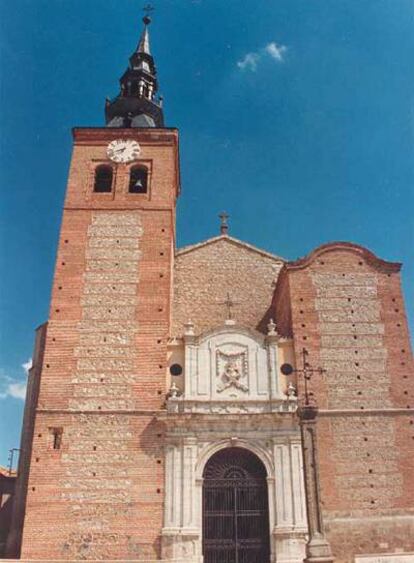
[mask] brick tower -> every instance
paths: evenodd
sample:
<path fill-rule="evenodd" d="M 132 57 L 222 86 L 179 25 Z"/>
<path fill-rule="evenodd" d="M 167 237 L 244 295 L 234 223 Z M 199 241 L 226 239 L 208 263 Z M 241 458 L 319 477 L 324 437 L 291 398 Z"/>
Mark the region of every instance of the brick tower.
<path fill-rule="evenodd" d="M 154 61 L 150 52 L 148 26 L 151 20 L 146 16 L 140 41 L 120 82 L 120 93 L 114 100 L 106 102 L 106 127 L 73 129 L 73 151 L 63 215 L 48 323 L 39 328 L 23 429 L 19 490 L 17 495 L 12 534 L 9 539 L 9 553 L 28 559 L 155 559 L 159 557 L 164 481 L 162 450 L 163 428 L 155 417 L 165 401 L 167 338 L 170 329 L 172 269 L 175 240 L 175 209 L 179 186 L 178 131 L 164 127 L 161 102 L 155 98 L 158 88 Z"/>

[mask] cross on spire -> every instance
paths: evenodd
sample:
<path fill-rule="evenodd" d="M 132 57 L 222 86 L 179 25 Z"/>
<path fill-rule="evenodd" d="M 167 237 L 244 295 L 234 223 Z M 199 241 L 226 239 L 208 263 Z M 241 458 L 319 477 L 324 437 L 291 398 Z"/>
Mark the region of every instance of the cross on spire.
<path fill-rule="evenodd" d="M 150 4 L 148 4 L 144 6 L 143 11 L 145 14 L 143 20 L 146 25 L 148 25 L 151 21 L 150 15 L 152 11 L 154 11 L 155 8 Z"/>
<path fill-rule="evenodd" d="M 220 233 L 223 234 L 227 234 L 228 232 L 228 222 L 229 216 L 226 212 L 222 211 L 218 216 L 219 217 L 221 221 L 220 228 Z"/>
<path fill-rule="evenodd" d="M 240 304 L 232 300 L 229 292 L 227 292 L 227 297 L 225 301 L 220 303 L 221 305 L 225 305 L 227 308 L 227 320 L 233 320 L 233 317 L 232 310 L 234 306 Z"/>

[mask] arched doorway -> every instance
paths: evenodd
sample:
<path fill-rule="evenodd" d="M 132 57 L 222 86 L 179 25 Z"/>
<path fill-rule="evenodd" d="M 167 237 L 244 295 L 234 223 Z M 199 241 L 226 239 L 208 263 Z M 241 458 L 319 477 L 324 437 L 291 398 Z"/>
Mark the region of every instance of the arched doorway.
<path fill-rule="evenodd" d="M 234 447 L 221 450 L 212 456 L 206 465 L 203 474 L 203 547 L 204 563 L 269 563 L 270 554 L 268 496 L 265 466 L 256 455 L 243 448 Z"/>

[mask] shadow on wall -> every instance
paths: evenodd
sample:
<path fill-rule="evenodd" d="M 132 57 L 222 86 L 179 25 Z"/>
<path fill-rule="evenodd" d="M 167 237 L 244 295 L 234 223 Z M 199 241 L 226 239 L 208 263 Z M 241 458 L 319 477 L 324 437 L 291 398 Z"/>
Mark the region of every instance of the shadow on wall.
<path fill-rule="evenodd" d="M 16 474 L 9 475 L 7 470 L 0 469 L 0 558 L 4 557 L 7 538 L 10 529 L 12 514 L 13 500 L 16 478 Z"/>

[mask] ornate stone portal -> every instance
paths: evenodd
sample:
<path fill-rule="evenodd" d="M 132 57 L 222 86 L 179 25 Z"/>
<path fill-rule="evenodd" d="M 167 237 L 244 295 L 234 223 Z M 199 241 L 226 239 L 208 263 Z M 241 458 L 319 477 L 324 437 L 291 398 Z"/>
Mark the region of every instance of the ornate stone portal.
<path fill-rule="evenodd" d="M 288 389 L 288 385 L 279 374 L 279 365 L 289 358 L 291 343 L 278 337 L 274 329 L 266 336 L 231 324 L 199 336 L 187 328 L 183 342 L 174 339 L 172 347 L 173 361 L 180 361 L 185 366 L 183 375 L 173 378 L 172 387 L 180 391 L 171 394 L 167 406 L 167 414 L 164 419 L 167 427 L 165 511 L 163 533 L 163 559 L 187 557 L 190 562 L 202 562 L 202 519 L 203 469 L 211 457 L 221 449 L 236 446 L 252 451 L 262 461 L 267 473 L 271 562 L 300 563 L 305 555 L 305 541 L 307 529 L 300 434 L 296 414 L 296 398 Z"/>

